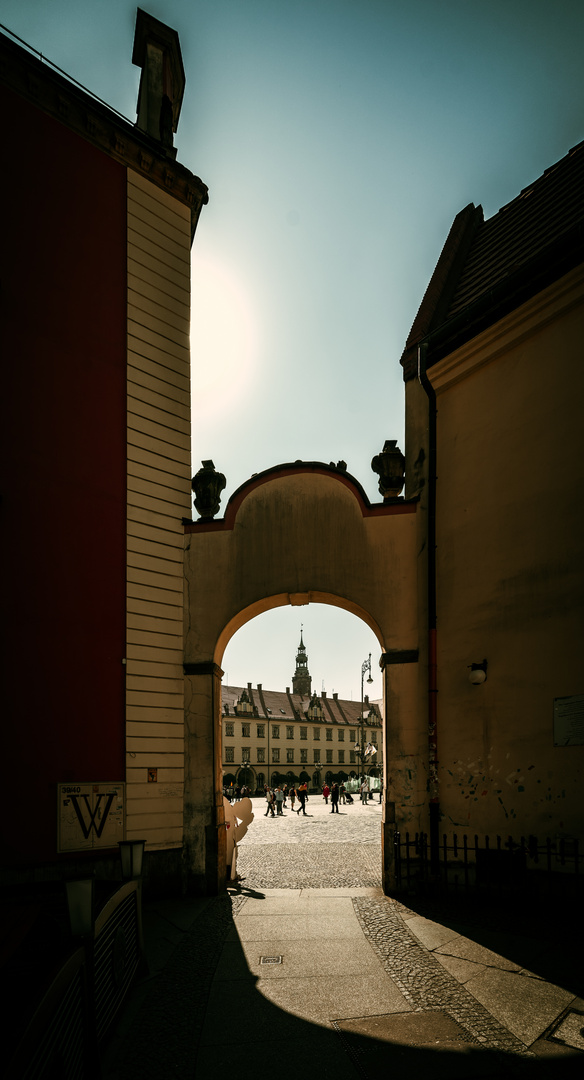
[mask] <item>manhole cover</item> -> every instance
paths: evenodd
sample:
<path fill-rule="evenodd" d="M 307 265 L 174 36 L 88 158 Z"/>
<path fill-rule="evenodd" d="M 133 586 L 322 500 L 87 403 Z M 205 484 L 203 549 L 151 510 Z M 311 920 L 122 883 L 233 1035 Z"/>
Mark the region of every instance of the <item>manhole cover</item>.
<path fill-rule="evenodd" d="M 280 956 L 260 956 L 260 965 L 277 965 L 282 963 L 284 957 Z"/>
<path fill-rule="evenodd" d="M 555 1041 L 579 1050 L 584 1050 L 584 1013 L 574 1010 L 570 1010 L 555 1029 L 549 1037 L 550 1041 Z"/>

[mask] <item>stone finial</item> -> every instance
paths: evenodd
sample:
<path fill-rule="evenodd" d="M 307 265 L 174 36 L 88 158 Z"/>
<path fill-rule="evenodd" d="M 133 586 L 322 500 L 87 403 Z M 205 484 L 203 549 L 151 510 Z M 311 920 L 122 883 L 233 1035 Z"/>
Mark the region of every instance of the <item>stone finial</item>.
<path fill-rule="evenodd" d="M 401 451 L 397 446 L 397 440 L 385 440 L 383 451 L 372 459 L 371 469 L 379 475 L 379 482 L 378 489 L 385 499 L 399 496 L 404 486 L 405 458 Z"/>
<path fill-rule="evenodd" d="M 193 477 L 191 486 L 195 495 L 194 504 L 197 511 L 200 515 L 199 520 L 210 520 L 218 513 L 220 506 L 220 494 L 226 485 L 226 477 L 221 473 L 216 471 L 212 460 L 201 461 L 202 467 Z"/>

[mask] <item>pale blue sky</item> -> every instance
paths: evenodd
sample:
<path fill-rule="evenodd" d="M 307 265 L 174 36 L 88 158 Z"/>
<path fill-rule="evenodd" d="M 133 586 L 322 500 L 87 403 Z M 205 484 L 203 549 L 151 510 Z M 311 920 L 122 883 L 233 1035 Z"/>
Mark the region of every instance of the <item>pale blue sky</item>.
<path fill-rule="evenodd" d="M 577 0 L 155 0 L 141 6 L 179 31 L 188 83 L 176 142 L 179 160 L 209 184 L 210 203 L 203 211 L 193 250 L 193 463 L 209 457 L 227 475 L 226 497 L 254 472 L 294 459 L 345 460 L 372 500 L 379 498 L 370 462 L 388 437 L 403 443 L 403 387 L 398 357 L 454 215 L 471 200 L 491 215 L 583 138 L 583 2 Z M 133 121 L 139 74 L 131 63 L 136 4 L 121 0 L 0 0 L 0 21 Z M 316 687 L 359 697 L 361 661 L 378 649 L 367 628 L 343 612 L 312 609 L 285 609 L 241 630 L 224 658 L 231 683 L 258 682 L 275 689 L 290 682 L 301 619 Z"/>

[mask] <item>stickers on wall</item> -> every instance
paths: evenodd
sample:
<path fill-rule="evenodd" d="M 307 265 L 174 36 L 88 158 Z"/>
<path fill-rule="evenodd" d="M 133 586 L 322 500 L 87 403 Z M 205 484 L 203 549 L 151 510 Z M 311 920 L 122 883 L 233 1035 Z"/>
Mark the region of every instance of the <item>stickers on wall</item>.
<path fill-rule="evenodd" d="M 118 842 L 124 839 L 124 812 L 125 784 L 120 782 L 76 783 L 58 783 L 58 852 L 87 851 L 108 848 L 115 848 Z"/>

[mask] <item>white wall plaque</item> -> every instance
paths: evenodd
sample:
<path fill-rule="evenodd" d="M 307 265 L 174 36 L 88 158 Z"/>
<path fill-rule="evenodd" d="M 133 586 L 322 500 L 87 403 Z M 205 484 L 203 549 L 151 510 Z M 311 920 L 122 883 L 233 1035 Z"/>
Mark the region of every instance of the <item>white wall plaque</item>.
<path fill-rule="evenodd" d="M 584 745 L 584 694 L 554 699 L 554 746 L 565 746 Z"/>
<path fill-rule="evenodd" d="M 119 841 L 124 839 L 124 818 L 125 784 L 121 782 L 74 783 L 58 783 L 58 852 L 84 851 L 115 847 Z"/>

